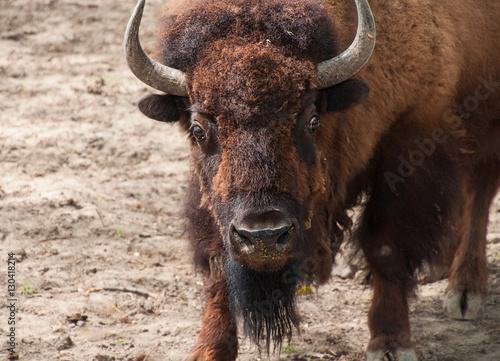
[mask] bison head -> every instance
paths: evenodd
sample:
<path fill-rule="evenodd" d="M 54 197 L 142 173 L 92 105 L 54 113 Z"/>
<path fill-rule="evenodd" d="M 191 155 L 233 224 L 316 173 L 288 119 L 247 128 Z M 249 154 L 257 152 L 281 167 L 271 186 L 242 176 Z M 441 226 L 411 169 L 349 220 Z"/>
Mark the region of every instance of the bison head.
<path fill-rule="evenodd" d="M 331 231 L 314 229 L 319 203 L 324 203 L 329 180 L 328 169 L 322 149 L 328 137 L 322 134 L 321 117 L 357 104 L 367 96 L 369 89 L 363 82 L 348 79 L 366 63 L 372 52 L 374 41 L 373 19 L 366 1 L 357 1 L 359 22 L 357 36 L 350 48 L 339 55 L 316 65 L 317 54 L 310 54 L 312 45 L 300 47 L 289 30 L 267 32 L 262 30 L 273 21 L 263 21 L 257 10 L 259 2 L 235 1 L 241 8 L 220 3 L 197 14 L 179 18 L 169 25 L 174 30 L 164 36 L 174 43 L 180 41 L 179 30 L 183 22 L 192 22 L 186 31 L 197 31 L 201 34 L 210 33 L 199 14 L 221 23 L 213 25 L 212 35 L 201 40 L 190 38 L 189 44 L 198 43 L 197 52 L 190 55 L 190 64 L 179 64 L 186 72 L 159 64 L 145 55 L 138 42 L 138 30 L 144 4 L 141 0 L 129 24 L 125 41 L 127 58 L 133 72 L 146 83 L 170 95 L 149 95 L 138 104 L 141 111 L 151 118 L 162 121 L 178 121 L 189 136 L 195 174 L 192 191 L 195 195 L 189 214 L 195 237 L 202 239 L 204 230 L 210 234 L 210 250 L 202 258 L 218 257 L 232 294 L 234 309 L 244 311 L 246 328 L 257 342 L 262 335 L 280 340 L 297 322 L 293 306 L 293 296 L 300 278 L 305 254 L 313 254 L 318 247 L 331 259 L 330 246 L 315 240 Z M 307 14 L 309 2 L 297 1 L 298 13 Z M 296 33 L 312 31 L 304 27 L 292 26 Z M 195 21 L 204 25 L 203 31 L 192 27 Z M 329 21 L 325 10 L 321 21 Z M 329 227 L 321 219 L 319 227 Z"/>

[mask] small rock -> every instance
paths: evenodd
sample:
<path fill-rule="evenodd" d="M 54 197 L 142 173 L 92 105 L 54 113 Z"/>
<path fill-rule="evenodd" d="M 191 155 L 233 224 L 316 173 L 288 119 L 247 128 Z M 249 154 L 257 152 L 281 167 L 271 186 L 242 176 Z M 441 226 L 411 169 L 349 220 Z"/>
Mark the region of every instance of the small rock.
<path fill-rule="evenodd" d="M 91 79 L 88 80 L 87 88 L 87 92 L 91 94 L 99 95 L 102 94 L 105 83 L 104 79 L 101 77 L 96 76 Z"/>
<path fill-rule="evenodd" d="M 22 78 L 26 77 L 26 72 L 24 70 L 20 69 L 13 71 L 10 75 L 11 77 L 16 78 Z"/>
<path fill-rule="evenodd" d="M 113 356 L 103 355 L 98 355 L 94 357 L 92 361 L 114 361 L 117 359 Z"/>
<path fill-rule="evenodd" d="M 14 259 L 15 257 L 16 262 L 22 262 L 27 256 L 26 250 L 24 249 L 20 250 L 18 250 L 14 252 L 15 254 Z"/>
<path fill-rule="evenodd" d="M 435 339 L 441 341 L 448 339 L 448 335 L 446 333 L 439 331 L 434 334 Z"/>
<path fill-rule="evenodd" d="M 74 344 L 74 343 L 70 337 L 71 336 L 67 336 L 67 337 L 63 339 L 58 343 L 57 350 L 59 351 L 68 349 L 75 345 Z"/>
<path fill-rule="evenodd" d="M 333 266 L 332 273 L 335 276 L 342 277 L 340 278 L 347 279 L 353 279 L 358 269 L 354 266 L 346 263 L 341 263 L 343 264 L 337 264 Z"/>
<path fill-rule="evenodd" d="M 75 313 L 75 314 L 66 316 L 67 321 L 74 324 L 78 324 L 78 322 L 83 322 L 87 321 L 88 317 L 87 315 L 79 313 Z M 80 326 L 79 324 L 78 326 Z"/>
<path fill-rule="evenodd" d="M 493 244 L 497 244 L 500 243 L 500 233 L 491 233 L 487 235 L 487 241 Z"/>

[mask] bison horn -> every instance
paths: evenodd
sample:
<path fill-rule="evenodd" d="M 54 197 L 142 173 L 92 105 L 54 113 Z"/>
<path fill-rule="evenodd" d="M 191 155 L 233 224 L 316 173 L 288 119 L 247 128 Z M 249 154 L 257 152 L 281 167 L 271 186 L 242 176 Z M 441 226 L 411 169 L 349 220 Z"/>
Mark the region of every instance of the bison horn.
<path fill-rule="evenodd" d="M 148 85 L 156 89 L 173 95 L 184 96 L 188 95 L 185 78 L 187 77 L 184 72 L 161 64 L 147 56 L 140 45 L 139 36 L 139 28 L 145 3 L 145 0 L 139 0 L 129 22 L 126 30 L 124 42 L 125 54 L 128 65 L 136 77 Z"/>
<path fill-rule="evenodd" d="M 358 14 L 358 23 L 356 36 L 352 44 L 342 53 L 335 57 L 317 64 L 318 80 L 318 89 L 324 89 L 340 83 L 351 77 L 359 71 L 367 63 L 373 52 L 375 44 L 375 35 L 376 35 L 374 18 L 368 3 L 366 0 L 355 0 Z"/>

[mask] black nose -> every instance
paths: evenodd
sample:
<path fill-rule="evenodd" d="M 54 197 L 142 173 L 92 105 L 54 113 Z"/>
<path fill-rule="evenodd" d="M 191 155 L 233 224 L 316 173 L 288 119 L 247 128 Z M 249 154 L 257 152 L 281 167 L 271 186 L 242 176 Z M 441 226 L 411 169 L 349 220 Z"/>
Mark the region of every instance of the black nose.
<path fill-rule="evenodd" d="M 276 210 L 259 213 L 250 213 L 233 221 L 231 225 L 230 234 L 231 242 L 236 251 L 243 251 L 250 252 L 262 250 L 279 253 L 284 251 L 296 234 L 296 227 L 294 222 L 282 212 Z"/>
<path fill-rule="evenodd" d="M 269 229 L 261 229 L 251 230 L 243 228 L 238 228 L 234 227 L 234 235 L 237 240 L 242 243 L 250 247 L 255 245 L 258 242 L 262 242 L 264 246 L 274 246 L 278 248 L 283 247 L 287 244 L 291 234 L 293 232 L 294 228 L 292 224 L 285 224 L 280 227 Z"/>

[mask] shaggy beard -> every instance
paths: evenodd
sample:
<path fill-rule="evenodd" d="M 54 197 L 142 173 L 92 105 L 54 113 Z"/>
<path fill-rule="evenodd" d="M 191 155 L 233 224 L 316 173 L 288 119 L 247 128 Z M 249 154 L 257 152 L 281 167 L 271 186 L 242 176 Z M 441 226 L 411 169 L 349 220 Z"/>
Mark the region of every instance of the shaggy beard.
<path fill-rule="evenodd" d="M 233 312 L 243 318 L 244 333 L 248 336 L 260 347 L 264 341 L 268 354 L 270 350 L 271 340 L 274 345 L 274 350 L 280 349 L 284 338 L 290 339 L 294 328 L 299 329 L 299 319 L 295 309 L 295 294 L 299 281 L 299 268 L 295 263 L 279 271 L 260 273 L 252 270 L 246 266 L 229 259 L 225 264 L 225 272 L 227 277 L 233 308 Z"/>

